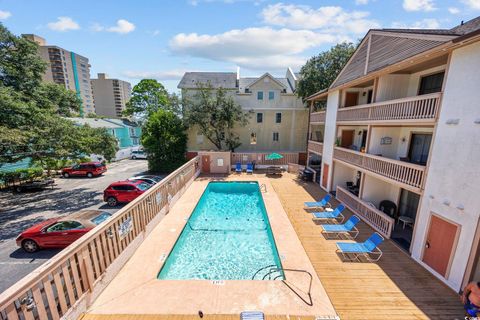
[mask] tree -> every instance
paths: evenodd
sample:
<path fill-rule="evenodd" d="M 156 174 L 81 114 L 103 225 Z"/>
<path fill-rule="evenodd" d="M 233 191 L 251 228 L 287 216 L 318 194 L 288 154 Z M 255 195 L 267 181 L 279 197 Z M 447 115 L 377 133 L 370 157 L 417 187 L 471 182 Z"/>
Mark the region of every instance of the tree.
<path fill-rule="evenodd" d="M 328 88 L 333 82 L 347 62 L 357 47 L 352 43 L 345 42 L 336 45 L 329 50 L 321 53 L 320 54 L 309 59 L 301 69 L 300 73 L 301 75 L 296 94 L 304 100 L 309 96 L 321 90 Z"/>
<path fill-rule="evenodd" d="M 190 126 L 197 126 L 202 134 L 219 150 L 229 150 L 233 151 L 241 145 L 239 137 L 234 131 L 235 126 L 244 126 L 248 124 L 248 119 L 253 111 L 244 112 L 241 107 L 234 101 L 232 97 L 227 95 L 227 91 L 223 88 L 214 89 L 210 84 L 205 85 L 199 85 L 198 90 L 194 97 L 191 101 L 186 102 L 185 113 L 185 121 Z"/>
<path fill-rule="evenodd" d="M 0 24 L 0 162 L 15 162 L 29 157 L 34 161 L 41 161 L 48 158 L 61 159 L 77 159 L 94 151 L 108 158 L 117 147 L 117 141 L 100 129 L 83 129 L 63 117 L 70 116 L 77 113 L 80 109 L 80 102 L 75 93 L 66 89 L 60 85 L 43 83 L 41 77 L 45 71 L 46 65 L 38 55 L 38 45 L 24 38 L 15 36 Z"/>
<path fill-rule="evenodd" d="M 169 172 L 179 167 L 185 162 L 185 158 L 187 138 L 184 125 L 181 119 L 171 111 L 167 110 L 159 109 L 149 116 L 143 128 L 141 141 L 148 155 L 149 170 L 156 172 Z"/>
<path fill-rule="evenodd" d="M 127 102 L 124 112 L 124 116 L 133 116 L 143 121 L 158 110 L 163 109 L 172 111 L 178 115 L 179 110 L 177 110 L 179 105 L 178 97 L 175 95 L 170 95 L 162 84 L 153 79 L 143 79 L 138 84 L 133 87 L 131 99 Z"/>

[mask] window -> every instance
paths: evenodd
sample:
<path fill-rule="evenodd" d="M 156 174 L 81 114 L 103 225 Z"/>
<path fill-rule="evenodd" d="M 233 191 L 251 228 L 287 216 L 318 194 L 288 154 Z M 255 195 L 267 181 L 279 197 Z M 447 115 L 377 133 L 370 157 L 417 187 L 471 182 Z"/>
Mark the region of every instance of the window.
<path fill-rule="evenodd" d="M 47 228 L 47 232 L 55 232 L 71 230 L 76 229 L 82 229 L 84 228 L 83 225 L 76 221 L 61 221 Z"/>
<path fill-rule="evenodd" d="M 204 140 L 204 138 L 203 134 L 199 133 L 198 132 L 196 138 L 197 144 L 203 144 Z"/>
<path fill-rule="evenodd" d="M 263 100 L 263 92 L 262 91 L 258 91 L 257 94 L 257 100 Z"/>
<path fill-rule="evenodd" d="M 257 142 L 257 140 L 256 133 L 251 133 L 250 140 L 250 144 L 256 144 Z"/>
<path fill-rule="evenodd" d="M 257 123 L 263 123 L 263 113 L 257 113 Z"/>
<path fill-rule="evenodd" d="M 420 81 L 419 95 L 427 94 L 431 93 L 440 92 L 442 88 L 443 80 L 444 76 L 444 72 L 443 72 L 431 75 L 422 77 Z"/>
<path fill-rule="evenodd" d="M 273 132 L 273 141 L 279 141 L 279 133 L 277 132 Z"/>
<path fill-rule="evenodd" d="M 274 100 L 274 95 L 275 97 L 274 91 L 269 91 L 269 100 Z"/>
<path fill-rule="evenodd" d="M 277 123 L 281 123 L 282 118 L 282 114 L 280 113 L 276 113 L 275 122 Z"/>
<path fill-rule="evenodd" d="M 101 214 L 90 220 L 90 221 L 96 225 L 98 225 L 109 218 L 110 216 L 111 218 L 111 214 L 107 212 L 102 212 Z"/>

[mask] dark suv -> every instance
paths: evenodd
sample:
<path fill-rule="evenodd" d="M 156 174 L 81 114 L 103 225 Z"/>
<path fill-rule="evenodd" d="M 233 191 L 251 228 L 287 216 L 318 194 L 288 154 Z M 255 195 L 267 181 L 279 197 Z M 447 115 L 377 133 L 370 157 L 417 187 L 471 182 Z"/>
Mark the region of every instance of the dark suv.
<path fill-rule="evenodd" d="M 68 178 L 72 176 L 85 176 L 89 178 L 100 175 L 107 171 L 106 167 L 103 163 L 99 162 L 89 162 L 87 163 L 82 163 L 66 168 L 62 169 L 62 174 L 64 178 Z"/>

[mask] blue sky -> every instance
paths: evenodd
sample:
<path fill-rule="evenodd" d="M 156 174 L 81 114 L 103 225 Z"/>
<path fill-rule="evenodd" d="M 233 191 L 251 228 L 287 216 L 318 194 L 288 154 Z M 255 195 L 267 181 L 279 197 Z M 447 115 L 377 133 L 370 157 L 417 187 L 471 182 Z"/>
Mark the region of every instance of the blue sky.
<path fill-rule="evenodd" d="M 263 0 L 134 0 L 58 1 L 48 0 L 0 0 L 0 21 L 14 33 L 34 33 L 46 38 L 48 43 L 60 46 L 90 58 L 91 76 L 96 77 L 96 72 L 105 72 L 110 76 L 136 83 L 143 77 L 157 78 L 171 91 L 175 91 L 181 75 L 186 71 L 235 71 L 238 65 L 241 69 L 242 76 L 253 76 L 269 72 L 275 75 L 283 75 L 290 65 L 296 72 L 308 58 L 344 40 L 355 41 L 363 36 L 369 28 L 390 27 L 449 28 L 480 15 L 480 0 L 354 0 L 332 1 L 288 1 L 282 2 Z"/>

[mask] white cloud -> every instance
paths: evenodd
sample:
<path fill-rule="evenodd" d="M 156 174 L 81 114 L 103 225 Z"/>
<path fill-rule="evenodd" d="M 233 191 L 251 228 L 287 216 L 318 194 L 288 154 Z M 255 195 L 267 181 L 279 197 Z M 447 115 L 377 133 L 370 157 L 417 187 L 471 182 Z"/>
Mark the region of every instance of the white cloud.
<path fill-rule="evenodd" d="M 110 27 L 106 29 L 106 31 L 111 32 L 113 32 L 121 34 L 126 34 L 131 32 L 135 30 L 135 25 L 132 23 L 124 19 L 118 19 L 116 25 L 111 27 Z"/>
<path fill-rule="evenodd" d="M 71 30 L 76 30 L 80 29 L 80 25 L 71 18 L 66 16 L 60 16 L 62 17 L 58 17 L 56 22 L 51 22 L 47 24 L 47 27 L 52 30 L 57 31 L 63 32 Z"/>
<path fill-rule="evenodd" d="M 418 21 L 417 21 L 411 24 L 408 24 L 400 22 L 393 22 L 392 25 L 393 28 L 397 28 L 424 29 L 436 29 L 440 28 L 440 23 L 435 19 L 434 19 L 429 18 Z"/>
<path fill-rule="evenodd" d="M 144 78 L 160 80 L 177 80 L 181 79 L 186 71 L 187 70 L 183 70 L 173 69 L 175 70 L 159 71 L 127 71 L 123 72 L 123 75 L 131 79 L 144 79 Z M 191 71 L 193 70 L 188 70 Z"/>
<path fill-rule="evenodd" d="M 373 20 L 367 19 L 369 12 L 361 11 L 355 11 L 347 12 L 342 7 L 336 6 L 325 6 L 315 9 L 308 6 L 300 5 L 291 5 L 280 3 L 271 5 L 263 9 L 261 14 L 263 18 L 264 23 L 271 25 L 303 29 L 325 29 L 325 31 L 360 34 L 364 34 L 369 29 L 379 27 L 379 24 Z"/>
<path fill-rule="evenodd" d="M 459 9 L 455 7 L 449 7 L 448 10 L 451 14 L 458 14 L 460 13 L 460 9 Z"/>
<path fill-rule="evenodd" d="M 463 0 L 461 1 L 469 7 L 469 8 L 473 9 L 480 10 L 480 0 Z"/>
<path fill-rule="evenodd" d="M 99 32 L 104 31 L 117 33 L 122 34 L 126 34 L 131 32 L 135 30 L 136 26 L 132 23 L 124 19 L 118 19 L 115 26 L 107 27 L 104 26 L 98 23 L 93 23 L 90 28 L 91 30 L 95 32 Z"/>
<path fill-rule="evenodd" d="M 404 0 L 403 3 L 403 8 L 407 11 L 430 11 L 435 10 L 434 0 Z"/>
<path fill-rule="evenodd" d="M 299 54 L 310 48 L 319 46 L 326 43 L 336 43 L 339 38 L 334 35 L 307 30 L 273 29 L 268 27 L 231 30 L 220 34 L 213 35 L 192 33 L 188 34 L 182 33 L 175 36 L 170 42 L 170 49 L 175 53 L 217 61 L 229 62 L 244 67 L 252 69 L 283 68 L 290 66 L 296 68 L 302 65 L 306 59 Z"/>
<path fill-rule="evenodd" d="M 11 12 L 7 11 L 4 11 L 0 10 L 0 20 L 4 20 L 9 18 L 11 16 Z"/>
<path fill-rule="evenodd" d="M 369 0 L 355 0 L 355 4 L 358 5 L 364 5 L 368 4 Z"/>

